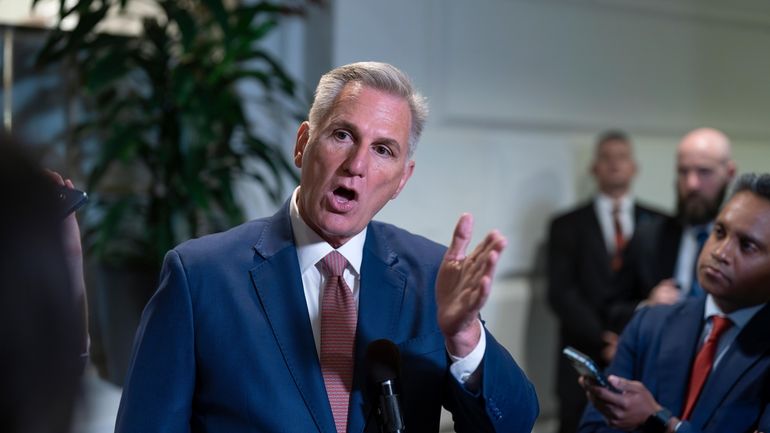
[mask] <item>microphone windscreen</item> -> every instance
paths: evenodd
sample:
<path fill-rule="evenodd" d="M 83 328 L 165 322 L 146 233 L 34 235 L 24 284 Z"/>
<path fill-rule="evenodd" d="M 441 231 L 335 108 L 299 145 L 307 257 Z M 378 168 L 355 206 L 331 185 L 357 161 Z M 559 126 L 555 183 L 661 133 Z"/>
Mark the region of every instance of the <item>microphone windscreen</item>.
<path fill-rule="evenodd" d="M 398 378 L 400 371 L 400 353 L 397 346 L 391 341 L 387 339 L 380 339 L 372 342 L 367 346 L 365 357 L 365 363 L 368 377 L 371 382 L 378 383 Z"/>

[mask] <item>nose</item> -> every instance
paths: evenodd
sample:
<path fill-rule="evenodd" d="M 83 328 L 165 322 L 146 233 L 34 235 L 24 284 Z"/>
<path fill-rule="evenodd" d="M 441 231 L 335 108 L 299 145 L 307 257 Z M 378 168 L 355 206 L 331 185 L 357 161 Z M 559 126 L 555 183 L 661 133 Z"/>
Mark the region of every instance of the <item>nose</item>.
<path fill-rule="evenodd" d="M 712 236 L 705 246 L 710 248 L 710 254 L 714 260 L 722 263 L 726 263 L 729 261 L 730 251 L 734 242 L 728 237 L 726 237 L 720 240 L 716 240 Z"/>
<path fill-rule="evenodd" d="M 685 184 L 688 191 L 695 191 L 699 190 L 700 186 L 700 179 L 696 170 L 688 170 L 685 174 Z"/>
<path fill-rule="evenodd" d="M 348 155 L 343 167 L 347 173 L 353 176 L 358 176 L 363 177 L 366 173 L 369 161 L 369 157 L 368 146 L 360 144 L 352 147 Z"/>

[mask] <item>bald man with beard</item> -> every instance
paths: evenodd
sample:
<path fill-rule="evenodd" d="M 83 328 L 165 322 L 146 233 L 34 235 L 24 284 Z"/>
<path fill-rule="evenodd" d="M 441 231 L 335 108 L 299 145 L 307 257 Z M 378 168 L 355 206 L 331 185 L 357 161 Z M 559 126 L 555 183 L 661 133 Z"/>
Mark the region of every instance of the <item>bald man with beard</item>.
<path fill-rule="evenodd" d="M 732 158 L 730 139 L 722 132 L 712 128 L 699 128 L 690 132 L 683 137 L 677 148 L 676 169 L 677 215 L 654 220 L 637 228 L 636 234 L 628 246 L 628 255 L 616 281 L 617 288 L 614 292 L 618 297 L 610 302 L 610 316 L 616 327 L 622 329 L 639 305 L 673 304 L 686 298 L 704 296 L 703 291 L 694 277 L 696 260 L 725 196 L 728 187 L 736 172 L 736 165 Z"/>

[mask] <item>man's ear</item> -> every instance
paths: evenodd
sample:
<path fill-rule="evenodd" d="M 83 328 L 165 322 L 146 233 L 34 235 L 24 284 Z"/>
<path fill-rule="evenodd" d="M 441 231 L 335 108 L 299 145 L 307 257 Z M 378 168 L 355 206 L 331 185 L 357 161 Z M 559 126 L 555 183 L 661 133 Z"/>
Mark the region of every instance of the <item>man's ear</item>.
<path fill-rule="evenodd" d="M 733 179 L 737 171 L 737 167 L 735 162 L 733 161 L 735 160 L 730 159 L 727 163 L 727 171 L 728 177 L 731 181 Z"/>
<path fill-rule="evenodd" d="M 294 152 L 294 163 L 297 168 L 301 168 L 304 151 L 309 140 L 310 126 L 308 121 L 302 122 L 297 131 Z"/>
<path fill-rule="evenodd" d="M 395 199 L 400 193 L 412 175 L 414 170 L 415 164 L 414 160 L 409 160 L 407 163 L 403 173 L 398 187 L 394 194 L 392 195 L 391 200 Z"/>

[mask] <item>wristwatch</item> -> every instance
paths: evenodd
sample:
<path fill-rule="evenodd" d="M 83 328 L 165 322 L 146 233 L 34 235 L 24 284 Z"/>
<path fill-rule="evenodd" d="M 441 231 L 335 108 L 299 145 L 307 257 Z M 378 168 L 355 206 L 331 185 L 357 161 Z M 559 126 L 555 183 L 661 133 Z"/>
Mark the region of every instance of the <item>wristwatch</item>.
<path fill-rule="evenodd" d="M 665 433 L 667 430 L 668 423 L 671 419 L 672 415 L 671 411 L 665 408 L 660 408 L 662 409 L 653 414 L 649 416 L 645 422 L 642 426 L 642 431 L 645 433 Z"/>

